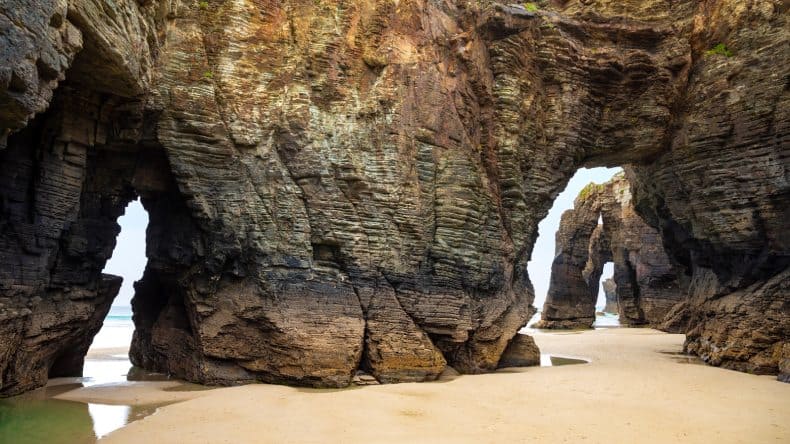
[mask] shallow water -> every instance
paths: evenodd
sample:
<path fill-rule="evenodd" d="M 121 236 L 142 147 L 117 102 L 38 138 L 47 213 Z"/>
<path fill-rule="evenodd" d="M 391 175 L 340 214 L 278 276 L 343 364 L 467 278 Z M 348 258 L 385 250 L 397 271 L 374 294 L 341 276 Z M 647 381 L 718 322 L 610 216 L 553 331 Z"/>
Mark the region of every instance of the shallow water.
<path fill-rule="evenodd" d="M 138 406 L 77 402 L 57 399 L 53 397 L 74 389 L 102 384 L 116 384 L 131 381 L 162 381 L 171 379 L 167 375 L 149 372 L 132 366 L 127 357 L 118 357 L 114 359 L 89 359 L 85 361 L 84 374 L 89 376 L 81 378 L 58 378 L 51 381 L 52 385 L 23 395 L 0 400 L 0 443 L 28 444 L 53 443 L 73 444 L 94 443 L 104 436 L 132 422 L 143 418 L 154 413 L 156 409 L 167 404 L 157 404 Z M 167 389 L 168 391 L 189 390 L 200 390 L 204 387 L 194 384 L 185 384 Z"/>
<path fill-rule="evenodd" d="M 0 443 L 27 444 L 59 443 L 68 444 L 94 443 L 100 438 L 132 422 L 154 413 L 162 404 L 139 406 L 86 403 L 54 399 L 59 394 L 78 388 L 106 384 L 116 384 L 131 381 L 159 381 L 171 379 L 166 375 L 149 372 L 132 366 L 128 356 L 124 352 L 86 359 L 83 369 L 84 377 L 60 378 L 52 380 L 49 386 L 23 395 L 0 400 Z M 91 349 L 104 349 L 123 348 L 129 346 L 134 328 L 131 318 L 131 310 L 127 307 L 113 307 L 105 320 L 101 330 L 94 339 Z M 183 390 L 196 390 L 193 384 Z"/>
<path fill-rule="evenodd" d="M 130 381 L 155 381 L 172 380 L 168 375 L 150 372 L 132 366 L 127 354 L 109 354 L 96 358 L 86 359 L 83 378 L 65 378 L 54 380 L 55 384 L 20 396 L 0 400 L 0 443 L 28 444 L 51 443 L 76 444 L 91 444 L 115 430 L 154 413 L 162 404 L 142 406 L 116 405 L 76 402 L 56 399 L 52 397 L 70 390 L 102 384 L 115 384 Z M 114 310 L 107 318 L 102 329 L 93 341 L 92 348 L 109 349 L 128 346 L 134 329 L 130 312 L 126 310 Z M 588 363 L 586 360 L 557 356 L 541 355 L 541 367 Z M 165 389 L 165 391 L 187 391 L 206 390 L 211 388 L 193 384 L 184 384 Z"/>
<path fill-rule="evenodd" d="M 543 367 L 561 366 L 565 365 L 586 364 L 590 362 L 590 361 L 583 359 L 549 355 L 545 354 L 541 354 L 541 362 L 540 366 Z"/>
<path fill-rule="evenodd" d="M 538 310 L 528 322 L 526 327 L 521 329 L 519 333 L 528 334 L 532 334 L 536 332 L 546 332 L 560 334 L 567 334 L 580 333 L 585 331 L 589 331 L 589 329 L 541 329 L 533 328 L 532 325 L 536 324 L 541 318 L 541 312 Z M 595 323 L 594 321 L 593 328 L 597 330 L 602 329 L 617 328 L 621 327 L 618 314 L 596 312 Z"/>
<path fill-rule="evenodd" d="M 84 403 L 55 399 L 51 397 L 78 387 L 83 384 L 65 384 L 37 390 L 24 395 L 0 400 L 0 443 L 29 444 L 54 443 L 75 444 L 92 443 L 115 430 L 155 412 L 157 408 L 163 405 L 132 406 L 124 405 L 110 405 L 94 403 Z"/>
<path fill-rule="evenodd" d="M 55 399 L 54 396 L 77 388 L 112 383 L 121 383 L 134 380 L 165 380 L 170 379 L 165 375 L 151 373 L 132 367 L 127 358 L 112 360 L 86 360 L 85 374 L 92 376 L 81 378 L 59 378 L 52 381 L 53 385 L 22 395 L 0 400 L 0 443 L 28 444 L 51 443 L 76 444 L 93 443 L 104 436 L 132 422 L 143 418 L 154 413 L 156 409 L 167 404 L 157 404 L 138 406 L 78 402 Z"/>
<path fill-rule="evenodd" d="M 619 314 L 607 313 L 600 314 L 596 313 L 596 319 L 593 325 L 594 329 L 609 328 L 617 328 L 621 326 L 619 320 Z"/>
<path fill-rule="evenodd" d="M 587 364 L 591 361 L 585 359 L 545 354 L 541 354 L 540 359 L 540 367 L 553 367 L 569 365 L 583 364 Z M 508 368 L 502 368 L 497 370 L 497 372 L 508 373 L 520 373 L 528 371 L 533 367 L 512 367 Z"/>

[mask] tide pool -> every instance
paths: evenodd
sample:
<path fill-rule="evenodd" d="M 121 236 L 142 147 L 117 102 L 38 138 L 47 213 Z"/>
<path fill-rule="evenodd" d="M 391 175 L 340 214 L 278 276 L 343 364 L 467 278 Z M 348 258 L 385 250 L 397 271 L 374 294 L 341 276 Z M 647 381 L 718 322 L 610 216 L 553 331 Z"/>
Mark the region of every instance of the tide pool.
<path fill-rule="evenodd" d="M 29 444 L 57 443 L 72 444 L 91 444 L 115 430 L 155 412 L 160 405 L 132 406 L 126 405 L 111 405 L 96 403 L 84 403 L 54 399 L 53 396 L 84 386 L 83 382 L 69 383 L 53 385 L 18 396 L 0 400 L 0 443 Z"/>

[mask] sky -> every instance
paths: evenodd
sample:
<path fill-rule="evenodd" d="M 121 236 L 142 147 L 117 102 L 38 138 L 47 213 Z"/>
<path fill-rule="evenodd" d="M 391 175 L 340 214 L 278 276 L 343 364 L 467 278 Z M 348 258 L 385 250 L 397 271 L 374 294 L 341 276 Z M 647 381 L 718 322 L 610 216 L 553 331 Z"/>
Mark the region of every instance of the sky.
<path fill-rule="evenodd" d="M 539 225 L 539 236 L 533 252 L 532 259 L 528 265 L 529 274 L 534 286 L 536 295 L 534 305 L 539 308 L 543 305 L 549 282 L 551 266 L 554 256 L 555 233 L 558 228 L 561 215 L 565 210 L 572 208 L 574 199 L 585 185 L 591 182 L 602 183 L 607 181 L 621 169 L 618 168 L 595 168 L 578 170 L 565 189 L 558 197 L 548 215 Z M 114 302 L 113 306 L 129 306 L 134 292 L 133 283 L 141 278 L 146 264 L 145 247 L 145 232 L 148 222 L 148 216 L 138 199 L 129 204 L 124 215 L 120 217 L 118 222 L 122 228 L 117 240 L 117 245 L 103 272 L 122 276 L 124 280 L 121 290 Z M 604 267 L 603 279 L 611 276 L 613 272 L 611 262 Z M 598 307 L 603 305 L 603 293 L 600 289 Z"/>
<path fill-rule="evenodd" d="M 121 226 L 121 231 L 117 239 L 116 246 L 110 259 L 105 266 L 104 272 L 115 275 L 122 276 L 124 280 L 119 294 L 113 302 L 113 306 L 129 306 L 134 292 L 133 283 L 141 278 L 147 261 L 145 253 L 145 233 L 148 222 L 148 215 L 138 199 L 130 203 L 127 207 L 124 215 L 119 218 L 118 222 Z"/>

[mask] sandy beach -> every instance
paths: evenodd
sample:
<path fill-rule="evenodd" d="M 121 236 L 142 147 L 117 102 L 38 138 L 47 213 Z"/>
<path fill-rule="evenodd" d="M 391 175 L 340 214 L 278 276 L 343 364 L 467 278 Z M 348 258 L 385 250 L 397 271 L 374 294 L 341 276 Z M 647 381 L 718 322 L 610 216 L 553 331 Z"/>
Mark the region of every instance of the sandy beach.
<path fill-rule="evenodd" d="M 102 443 L 203 443 L 432 442 L 512 442 L 659 443 L 674 442 L 697 443 L 790 443 L 790 387 L 769 376 L 756 376 L 697 364 L 679 354 L 684 337 L 647 329 L 604 329 L 591 331 L 562 333 L 532 332 L 543 353 L 589 359 L 589 364 L 505 370 L 492 374 L 468 376 L 433 383 L 384 385 L 340 390 L 314 390 L 262 384 L 197 392 L 183 392 L 166 400 L 174 403 L 103 438 Z M 164 401 L 157 393 L 168 393 L 153 382 L 127 386 L 111 400 L 122 403 L 125 398 Z M 71 391 L 62 398 L 84 400 L 101 395 L 101 386 Z"/>

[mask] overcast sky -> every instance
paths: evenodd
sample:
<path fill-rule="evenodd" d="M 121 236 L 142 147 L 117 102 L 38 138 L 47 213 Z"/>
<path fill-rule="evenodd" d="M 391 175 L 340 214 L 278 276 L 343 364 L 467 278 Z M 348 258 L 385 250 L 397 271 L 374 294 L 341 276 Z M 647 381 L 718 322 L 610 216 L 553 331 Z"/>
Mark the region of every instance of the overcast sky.
<path fill-rule="evenodd" d="M 548 288 L 551 264 L 554 256 L 554 240 L 562 212 L 572 207 L 575 198 L 584 186 L 591 182 L 600 183 L 606 182 L 621 169 L 596 168 L 578 170 L 564 191 L 559 195 L 547 217 L 539 224 L 539 236 L 528 268 L 530 277 L 535 288 L 535 305 L 540 308 L 543 304 Z M 118 238 L 116 247 L 112 257 L 105 266 L 105 272 L 122 276 L 124 280 L 120 293 L 113 304 L 117 306 L 128 306 L 133 295 L 133 282 L 141 278 L 146 263 L 145 250 L 145 232 L 148 221 L 147 214 L 138 200 L 129 204 L 124 215 L 119 220 L 122 230 Z M 604 268 L 604 278 L 612 275 L 611 263 Z"/>
<path fill-rule="evenodd" d="M 134 292 L 133 283 L 141 278 L 147 261 L 145 254 L 145 233 L 148 222 L 148 216 L 138 199 L 130 203 L 127 207 L 124 215 L 119 218 L 118 222 L 121 226 L 121 232 L 118 237 L 116 246 L 111 258 L 106 265 L 104 271 L 106 273 L 122 276 L 124 280 L 120 291 L 113 304 L 117 306 L 129 306 Z"/>

